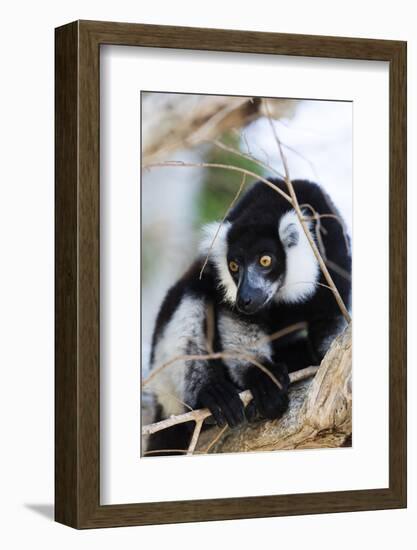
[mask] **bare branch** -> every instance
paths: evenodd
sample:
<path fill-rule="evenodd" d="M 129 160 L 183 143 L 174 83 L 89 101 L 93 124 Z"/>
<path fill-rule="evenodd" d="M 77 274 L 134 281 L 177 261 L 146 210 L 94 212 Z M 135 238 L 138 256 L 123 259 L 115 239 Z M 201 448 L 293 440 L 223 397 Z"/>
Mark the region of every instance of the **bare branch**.
<path fill-rule="evenodd" d="M 265 343 L 270 342 L 288 335 L 294 332 L 302 330 L 307 329 L 307 322 L 299 322 L 287 326 L 271 334 L 261 338 L 256 342 L 256 347 L 260 347 Z"/>
<path fill-rule="evenodd" d="M 202 452 L 205 453 L 209 453 L 209 452 L 214 445 L 218 442 L 228 428 L 228 426 L 226 425 L 222 428 L 221 428 L 214 438 L 211 440 L 203 450 Z"/>
<path fill-rule="evenodd" d="M 275 173 L 278 177 L 283 178 L 284 176 L 279 171 L 275 170 L 272 166 L 261 161 L 249 153 L 244 153 L 238 149 L 227 145 L 218 140 L 211 140 L 208 142 L 213 144 L 217 147 L 225 151 L 235 154 L 240 157 L 246 159 L 259 166 L 265 169 L 266 171 Z"/>
<path fill-rule="evenodd" d="M 192 421 L 198 423 L 203 421 L 211 415 L 210 409 L 198 409 L 179 415 L 173 416 L 155 423 L 148 425 L 142 427 L 142 436 L 150 435 L 157 432 L 175 425 Z M 313 366 L 294 372 L 289 375 L 291 384 L 314 376 L 319 367 Z M 252 400 L 252 394 L 248 389 L 238 394 L 245 406 Z"/>
<path fill-rule="evenodd" d="M 187 453 L 187 455 L 192 455 L 194 452 L 197 445 L 198 441 L 203 425 L 204 419 L 198 421 L 196 421 L 194 430 L 189 446 Z"/>

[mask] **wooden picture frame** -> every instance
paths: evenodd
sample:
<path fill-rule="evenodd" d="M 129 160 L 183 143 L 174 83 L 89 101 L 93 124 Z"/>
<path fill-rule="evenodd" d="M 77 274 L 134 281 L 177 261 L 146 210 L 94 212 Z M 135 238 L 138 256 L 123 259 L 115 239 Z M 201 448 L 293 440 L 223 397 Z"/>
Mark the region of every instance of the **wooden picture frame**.
<path fill-rule="evenodd" d="M 77 528 L 91 528 L 321 513 L 399 508 L 406 507 L 406 42 L 394 41 L 267 33 L 86 21 L 77 21 L 56 29 L 56 297 L 55 445 L 56 521 Z M 116 505 L 100 505 L 99 486 L 100 403 L 99 398 L 100 375 L 99 332 L 99 200 L 99 67 L 100 45 L 118 45 L 332 58 L 389 61 L 390 98 L 389 163 L 390 240 L 389 244 L 390 312 L 389 345 L 389 487 L 384 489 L 357 490 L 319 493 Z"/>

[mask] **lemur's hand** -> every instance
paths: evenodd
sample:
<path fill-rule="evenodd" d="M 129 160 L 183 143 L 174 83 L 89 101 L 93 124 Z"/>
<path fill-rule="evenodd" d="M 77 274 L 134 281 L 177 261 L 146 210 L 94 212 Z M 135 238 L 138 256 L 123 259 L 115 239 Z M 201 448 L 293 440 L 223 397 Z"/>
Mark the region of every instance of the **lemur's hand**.
<path fill-rule="evenodd" d="M 223 427 L 227 424 L 232 428 L 236 427 L 243 423 L 245 419 L 244 410 L 244 406 L 239 396 L 238 391 L 235 386 L 226 380 L 215 380 L 207 383 L 202 389 L 199 394 L 198 399 L 200 405 L 209 409 L 219 427 Z"/>
<path fill-rule="evenodd" d="M 281 417 L 288 407 L 288 396 L 289 378 L 287 368 L 282 364 L 275 367 L 269 367 L 269 369 L 281 384 L 282 388 L 281 390 L 272 379 L 260 369 L 256 367 L 251 367 L 248 371 L 246 380 L 248 389 L 252 391 L 253 399 L 246 408 L 246 417 L 250 422 L 256 420 L 259 414 L 262 418 L 271 419 L 276 419 Z"/>

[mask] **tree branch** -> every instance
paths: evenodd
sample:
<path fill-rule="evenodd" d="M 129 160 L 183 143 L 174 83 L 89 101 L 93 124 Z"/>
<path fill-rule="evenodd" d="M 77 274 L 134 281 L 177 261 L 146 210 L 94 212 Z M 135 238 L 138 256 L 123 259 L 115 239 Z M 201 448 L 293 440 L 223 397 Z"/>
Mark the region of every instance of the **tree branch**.
<path fill-rule="evenodd" d="M 187 422 L 194 421 L 198 425 L 211 415 L 210 411 L 207 409 L 200 409 L 192 411 L 179 415 L 173 416 L 158 422 L 144 426 L 142 429 L 142 434 L 143 436 L 152 434 L 175 425 Z M 294 383 L 301 380 L 314 376 L 318 369 L 318 367 L 312 366 L 290 374 L 290 383 Z M 252 400 L 252 394 L 248 389 L 239 394 L 240 397 L 245 406 Z"/>

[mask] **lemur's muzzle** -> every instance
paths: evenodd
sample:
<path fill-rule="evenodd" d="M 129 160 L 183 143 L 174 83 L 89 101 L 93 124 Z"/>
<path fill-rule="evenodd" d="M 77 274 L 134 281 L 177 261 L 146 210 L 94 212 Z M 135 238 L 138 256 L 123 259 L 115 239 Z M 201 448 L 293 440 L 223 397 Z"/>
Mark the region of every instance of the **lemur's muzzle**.
<path fill-rule="evenodd" d="M 247 277 L 243 275 L 238 287 L 236 303 L 237 308 L 241 313 L 249 315 L 257 313 L 265 304 L 268 300 L 268 294 L 261 288 L 250 284 Z"/>

